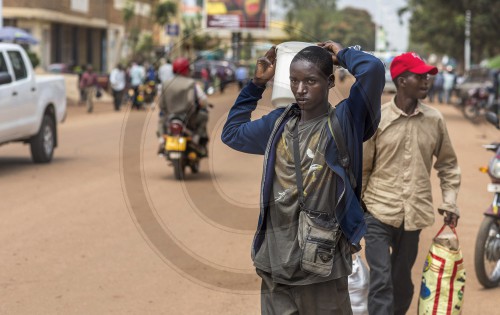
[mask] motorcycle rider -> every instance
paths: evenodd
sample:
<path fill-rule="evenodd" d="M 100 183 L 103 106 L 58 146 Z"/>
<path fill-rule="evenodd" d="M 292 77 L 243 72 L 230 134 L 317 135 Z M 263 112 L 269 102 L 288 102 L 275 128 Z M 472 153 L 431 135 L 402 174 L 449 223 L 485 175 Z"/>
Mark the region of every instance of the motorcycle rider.
<path fill-rule="evenodd" d="M 201 157 L 207 155 L 206 145 L 208 142 L 208 134 L 206 128 L 208 117 L 207 107 L 208 105 L 208 99 L 201 86 L 199 86 L 195 80 L 190 77 L 190 63 L 187 58 L 181 57 L 173 61 L 173 67 L 174 77 L 166 81 L 162 85 L 162 92 L 160 96 L 159 105 L 160 109 L 158 130 L 157 134 L 159 138 L 160 145 L 158 151 L 159 156 L 164 153 L 164 138 L 163 136 L 166 132 L 166 124 L 171 115 L 174 115 L 182 117 L 188 129 L 192 130 L 194 134 L 192 141 L 199 145 Z"/>

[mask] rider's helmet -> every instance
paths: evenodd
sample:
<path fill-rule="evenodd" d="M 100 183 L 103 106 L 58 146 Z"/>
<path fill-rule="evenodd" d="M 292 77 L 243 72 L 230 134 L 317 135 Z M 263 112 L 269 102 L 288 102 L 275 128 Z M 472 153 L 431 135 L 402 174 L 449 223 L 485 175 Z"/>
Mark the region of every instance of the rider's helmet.
<path fill-rule="evenodd" d="M 189 68 L 190 64 L 189 59 L 188 59 L 184 57 L 180 57 L 176 59 L 175 59 L 172 65 L 173 67 L 173 72 L 176 74 L 187 76 L 189 75 Z"/>

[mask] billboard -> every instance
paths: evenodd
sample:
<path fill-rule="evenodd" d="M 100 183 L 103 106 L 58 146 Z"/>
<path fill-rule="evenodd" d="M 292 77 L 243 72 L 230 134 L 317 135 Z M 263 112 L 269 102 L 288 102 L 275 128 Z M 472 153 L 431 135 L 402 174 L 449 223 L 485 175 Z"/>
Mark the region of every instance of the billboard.
<path fill-rule="evenodd" d="M 247 29 L 267 29 L 269 17 L 268 16 L 268 0 L 205 0 L 205 22 L 208 29 L 212 28 L 236 30 Z"/>

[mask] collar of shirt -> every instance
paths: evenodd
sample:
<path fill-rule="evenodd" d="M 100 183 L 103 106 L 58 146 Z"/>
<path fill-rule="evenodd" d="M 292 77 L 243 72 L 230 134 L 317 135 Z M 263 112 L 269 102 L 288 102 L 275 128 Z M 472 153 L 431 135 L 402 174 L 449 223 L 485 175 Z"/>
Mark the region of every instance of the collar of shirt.
<path fill-rule="evenodd" d="M 400 116 L 409 117 L 415 116 L 422 113 L 423 109 L 422 104 L 419 99 L 416 107 L 414 112 L 413 113 L 409 115 L 407 114 L 398 107 L 395 103 L 395 96 L 391 99 L 390 106 L 391 108 L 389 120 L 393 121 L 399 118 Z"/>

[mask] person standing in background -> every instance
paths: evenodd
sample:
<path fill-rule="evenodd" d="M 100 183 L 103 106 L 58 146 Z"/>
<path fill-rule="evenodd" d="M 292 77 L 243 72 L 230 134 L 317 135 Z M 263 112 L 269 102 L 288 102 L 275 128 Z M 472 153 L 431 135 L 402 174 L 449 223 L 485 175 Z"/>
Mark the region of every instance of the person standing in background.
<path fill-rule="evenodd" d="M 158 76 L 159 80 L 162 85 L 167 81 L 173 78 L 174 76 L 173 69 L 172 65 L 169 60 L 164 59 L 166 58 L 161 58 L 160 61 L 160 66 L 158 70 Z"/>
<path fill-rule="evenodd" d="M 447 65 L 446 70 L 443 74 L 443 86 L 444 96 L 446 104 L 450 104 L 451 100 L 452 92 L 455 86 L 456 80 L 456 76 L 452 67 Z"/>
<path fill-rule="evenodd" d="M 201 70 L 201 78 L 203 82 L 203 89 L 206 95 L 208 93 L 211 82 L 210 72 L 208 68 L 209 67 L 203 67 Z"/>
<path fill-rule="evenodd" d="M 135 62 L 134 61 L 130 70 L 130 75 L 131 85 L 134 91 L 133 101 L 132 106 L 133 108 L 140 109 L 141 105 L 138 100 L 139 92 L 139 88 L 141 84 L 143 84 L 146 76 L 146 72 L 144 67 L 139 63 Z"/>
<path fill-rule="evenodd" d="M 431 86 L 428 93 L 429 100 L 431 103 L 434 102 L 434 98 L 437 94 L 438 102 L 441 104 L 443 101 L 443 80 L 444 82 L 443 75 L 443 74 L 440 70 L 434 77 L 432 81 Z"/>
<path fill-rule="evenodd" d="M 83 73 L 79 84 L 80 88 L 83 92 L 85 97 L 87 108 L 87 112 L 90 113 L 93 111 L 93 102 L 97 87 L 97 75 L 93 71 L 93 66 L 89 64 L 86 68 L 85 72 Z"/>
<path fill-rule="evenodd" d="M 126 75 L 122 65 L 118 63 L 115 68 L 111 72 L 110 77 L 110 81 L 114 102 L 114 107 L 115 111 L 119 111 L 121 105 L 126 84 Z"/>
<path fill-rule="evenodd" d="M 244 65 L 240 64 L 236 70 L 235 75 L 240 90 L 246 85 L 248 78 L 248 69 Z"/>

